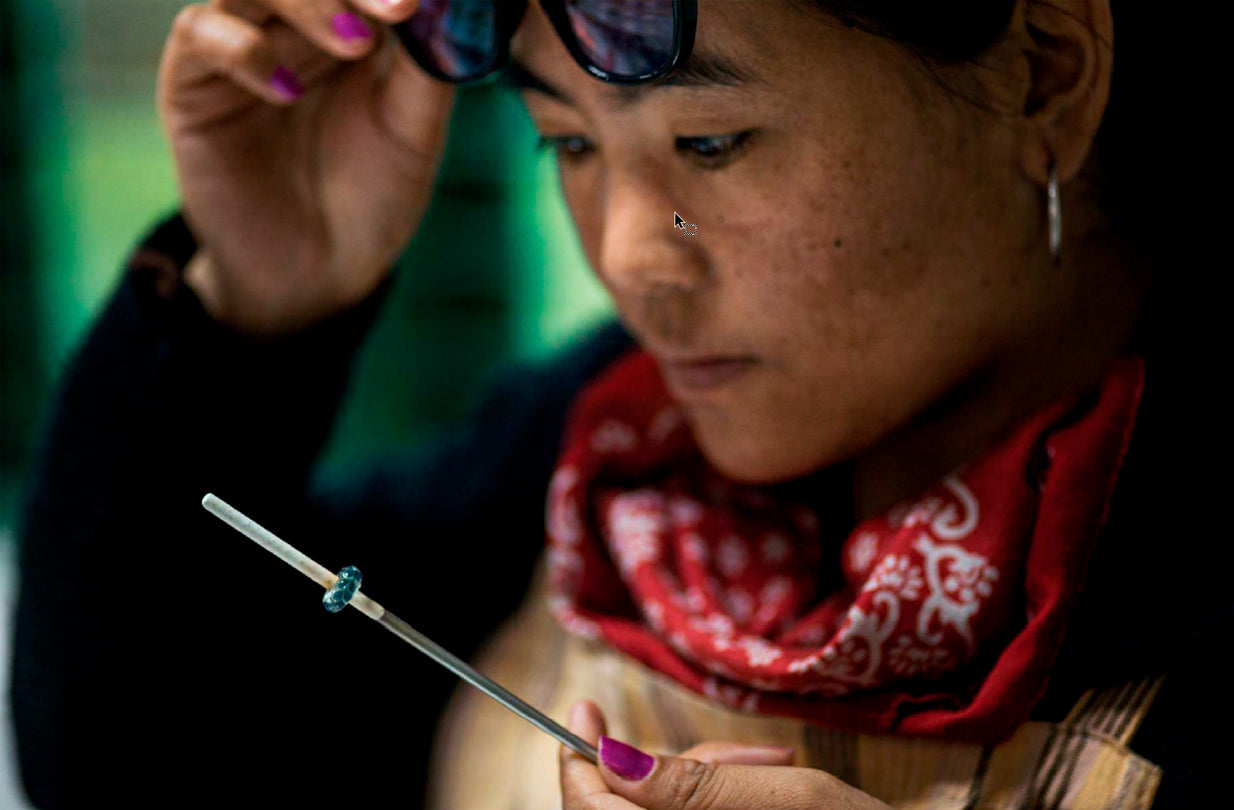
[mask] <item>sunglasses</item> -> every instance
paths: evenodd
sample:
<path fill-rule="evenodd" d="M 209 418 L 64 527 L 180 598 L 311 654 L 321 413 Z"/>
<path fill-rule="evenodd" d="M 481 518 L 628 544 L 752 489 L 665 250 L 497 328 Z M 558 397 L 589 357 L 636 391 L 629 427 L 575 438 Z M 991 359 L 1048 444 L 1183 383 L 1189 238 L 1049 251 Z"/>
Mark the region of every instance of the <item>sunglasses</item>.
<path fill-rule="evenodd" d="M 618 84 L 641 84 L 663 77 L 688 58 L 693 45 L 697 16 L 697 0 L 539 0 L 541 7 L 577 63 L 597 79 Z M 411 18 L 393 28 L 406 49 L 426 72 L 441 80 L 457 83 L 472 82 L 503 68 L 509 56 L 509 42 L 526 11 L 528 0 L 423 0 Z"/>

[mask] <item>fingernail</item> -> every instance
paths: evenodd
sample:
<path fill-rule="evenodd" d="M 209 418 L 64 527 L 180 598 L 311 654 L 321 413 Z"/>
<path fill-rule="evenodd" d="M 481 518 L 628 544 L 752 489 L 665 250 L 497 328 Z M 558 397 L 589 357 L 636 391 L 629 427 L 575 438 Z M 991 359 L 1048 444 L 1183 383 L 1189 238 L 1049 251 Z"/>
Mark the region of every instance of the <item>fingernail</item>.
<path fill-rule="evenodd" d="M 640 781 L 648 776 L 654 767 L 655 758 L 629 745 L 606 736 L 601 736 L 599 748 L 600 758 L 605 767 L 620 777 L 630 781 Z"/>
<path fill-rule="evenodd" d="M 284 66 L 280 65 L 273 71 L 268 83 L 279 93 L 289 99 L 295 99 L 303 94 L 304 88 L 294 72 Z"/>
<path fill-rule="evenodd" d="M 366 22 L 362 18 L 350 13 L 342 12 L 335 15 L 332 19 L 332 25 L 335 32 L 342 39 L 348 41 L 358 39 L 365 39 L 371 36 L 371 32 Z"/>

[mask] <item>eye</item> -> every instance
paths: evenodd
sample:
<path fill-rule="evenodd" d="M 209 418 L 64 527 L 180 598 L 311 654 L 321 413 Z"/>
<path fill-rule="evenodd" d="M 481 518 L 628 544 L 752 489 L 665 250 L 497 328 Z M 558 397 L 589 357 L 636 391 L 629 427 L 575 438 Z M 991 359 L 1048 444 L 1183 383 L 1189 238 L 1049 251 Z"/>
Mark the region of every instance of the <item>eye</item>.
<path fill-rule="evenodd" d="M 693 136 L 676 138 L 677 149 L 686 151 L 706 165 L 717 168 L 741 154 L 747 146 L 755 130 L 748 130 L 720 136 Z"/>
<path fill-rule="evenodd" d="M 536 148 L 537 154 L 551 149 L 555 151 L 559 160 L 578 160 L 594 150 L 592 144 L 584 136 L 574 135 L 565 136 L 541 136 L 537 139 Z"/>
<path fill-rule="evenodd" d="M 698 136 L 678 137 L 675 142 L 676 148 L 709 168 L 719 168 L 742 153 L 748 145 L 751 137 L 755 134 L 755 129 L 719 136 Z M 541 136 L 537 139 L 536 152 L 555 151 L 559 160 L 572 161 L 582 160 L 594 151 L 594 144 L 584 136 L 576 135 Z"/>

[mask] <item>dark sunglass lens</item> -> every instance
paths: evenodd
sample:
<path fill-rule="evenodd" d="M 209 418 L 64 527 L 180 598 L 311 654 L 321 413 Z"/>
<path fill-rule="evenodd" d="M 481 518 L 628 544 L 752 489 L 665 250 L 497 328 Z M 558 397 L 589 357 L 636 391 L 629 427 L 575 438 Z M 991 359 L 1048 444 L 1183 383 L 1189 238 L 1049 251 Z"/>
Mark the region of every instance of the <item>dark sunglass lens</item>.
<path fill-rule="evenodd" d="M 579 48 L 588 60 L 604 71 L 619 77 L 637 77 L 650 75 L 663 69 L 673 57 L 676 34 L 674 16 L 674 0 L 566 0 L 565 5 L 568 19 Z"/>
<path fill-rule="evenodd" d="M 394 28 L 407 49 L 426 70 L 443 78 L 460 81 L 476 78 L 490 69 L 497 50 L 497 0 L 422 0 L 410 20 Z"/>

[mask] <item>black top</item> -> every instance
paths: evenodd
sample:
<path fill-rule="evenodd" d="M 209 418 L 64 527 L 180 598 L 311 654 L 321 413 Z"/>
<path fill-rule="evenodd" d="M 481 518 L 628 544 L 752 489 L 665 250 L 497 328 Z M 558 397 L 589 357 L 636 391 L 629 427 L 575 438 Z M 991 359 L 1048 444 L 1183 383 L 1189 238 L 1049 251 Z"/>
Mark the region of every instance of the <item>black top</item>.
<path fill-rule="evenodd" d="M 568 404 L 580 387 L 633 343 L 619 324 L 609 324 L 550 362 L 511 368 L 463 431 L 349 481 L 319 482 L 312 470 L 341 403 L 351 361 L 389 292 L 389 280 L 361 305 L 297 335 L 257 342 L 214 323 L 179 276 L 196 247 L 182 219 L 173 216 L 154 231 L 134 253 L 122 282 L 67 370 L 23 504 L 12 696 L 22 782 L 41 808 L 94 806 L 101 796 L 143 805 L 193 798 L 247 804 L 338 801 L 359 806 L 416 806 L 424 788 L 431 734 L 455 678 L 363 617 L 306 607 L 322 590 L 236 535 L 199 505 L 211 490 L 330 568 L 350 564 L 375 574 L 370 589 L 378 601 L 450 650 L 467 657 L 518 605 L 543 546 L 543 505 Z M 1218 806 L 1215 775 L 1196 760 L 1225 746 L 1214 670 L 1232 627 L 1228 589 L 1204 603 L 1194 600 L 1193 559 L 1179 552 L 1177 505 L 1156 497 L 1170 436 L 1162 429 L 1152 361 L 1141 415 L 1083 597 L 1036 719 L 1060 719 L 1084 689 L 1165 671 L 1169 675 L 1132 748 L 1165 769 L 1156 807 Z"/>

